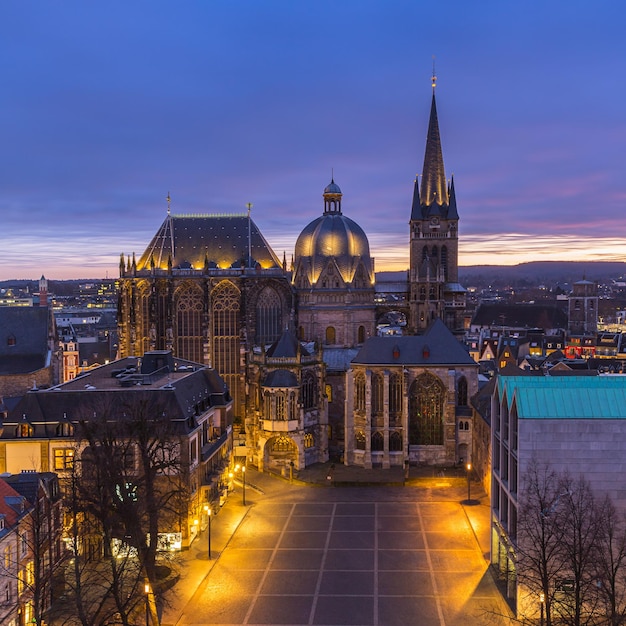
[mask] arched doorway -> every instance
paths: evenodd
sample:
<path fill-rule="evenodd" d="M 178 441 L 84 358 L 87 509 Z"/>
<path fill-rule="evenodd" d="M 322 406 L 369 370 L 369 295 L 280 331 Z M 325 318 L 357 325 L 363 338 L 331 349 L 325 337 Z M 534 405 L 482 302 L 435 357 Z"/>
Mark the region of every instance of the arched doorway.
<path fill-rule="evenodd" d="M 291 437 L 281 434 L 271 438 L 266 442 L 264 450 L 264 466 L 267 470 L 279 473 L 288 476 L 290 467 L 298 468 L 298 447 Z"/>

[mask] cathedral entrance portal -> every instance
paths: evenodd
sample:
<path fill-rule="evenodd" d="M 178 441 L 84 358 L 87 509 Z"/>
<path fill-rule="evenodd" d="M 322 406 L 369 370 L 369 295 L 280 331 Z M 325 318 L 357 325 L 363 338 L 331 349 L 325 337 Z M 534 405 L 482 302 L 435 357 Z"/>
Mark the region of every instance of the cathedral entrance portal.
<path fill-rule="evenodd" d="M 298 467 L 298 448 L 295 442 L 289 436 L 283 435 L 279 435 L 268 440 L 265 446 L 264 453 L 264 467 L 270 471 L 289 477 L 292 470 Z"/>

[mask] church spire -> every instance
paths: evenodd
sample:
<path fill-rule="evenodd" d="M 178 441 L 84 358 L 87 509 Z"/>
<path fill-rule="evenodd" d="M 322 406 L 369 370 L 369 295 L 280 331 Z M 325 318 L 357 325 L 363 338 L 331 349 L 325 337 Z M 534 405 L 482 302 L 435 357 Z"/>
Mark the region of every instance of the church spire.
<path fill-rule="evenodd" d="M 434 204 L 439 205 L 447 205 L 449 201 L 443 160 L 435 97 L 435 79 L 433 75 L 433 92 L 425 154 L 420 193 L 420 204 L 424 207 L 429 207 Z"/>

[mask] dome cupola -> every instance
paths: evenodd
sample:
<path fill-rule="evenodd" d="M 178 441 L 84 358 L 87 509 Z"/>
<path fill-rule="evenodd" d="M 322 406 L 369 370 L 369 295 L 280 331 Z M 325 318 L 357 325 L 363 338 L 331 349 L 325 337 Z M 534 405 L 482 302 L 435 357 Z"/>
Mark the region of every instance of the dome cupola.
<path fill-rule="evenodd" d="M 374 277 L 372 260 L 370 256 L 369 242 L 362 228 L 355 222 L 341 213 L 342 192 L 333 179 L 324 190 L 324 213 L 305 227 L 297 239 L 294 260 L 295 271 L 293 279 L 296 285 L 298 276 L 307 279 L 310 284 L 316 284 L 321 274 L 328 269 L 330 262 L 341 277 L 341 287 L 352 285 L 357 274 L 371 285 Z"/>

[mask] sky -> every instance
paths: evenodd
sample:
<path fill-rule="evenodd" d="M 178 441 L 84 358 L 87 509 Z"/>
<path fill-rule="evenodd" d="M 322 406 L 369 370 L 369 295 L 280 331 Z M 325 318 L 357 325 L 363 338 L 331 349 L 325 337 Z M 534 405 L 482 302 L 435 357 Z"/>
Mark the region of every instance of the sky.
<path fill-rule="evenodd" d="M 140 255 L 166 216 L 169 192 L 172 213 L 243 213 L 252 202 L 252 217 L 278 255 L 290 258 L 299 232 L 324 211 L 322 193 L 332 176 L 343 191 L 342 212 L 366 230 L 377 271 L 408 268 L 408 225 L 415 176 L 422 170 L 432 88 L 433 56 L 437 78 L 436 96 L 446 175 L 454 176 L 460 222 L 460 265 L 509 264 L 537 260 L 622 260 L 626 258 L 626 71 L 625 2 L 615 1 L 539 0 L 430 0 L 141 0 L 108 2 L 7 0 L 0 4 L 0 279 L 46 277 L 50 279 L 117 277 L 120 253 Z"/>

